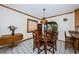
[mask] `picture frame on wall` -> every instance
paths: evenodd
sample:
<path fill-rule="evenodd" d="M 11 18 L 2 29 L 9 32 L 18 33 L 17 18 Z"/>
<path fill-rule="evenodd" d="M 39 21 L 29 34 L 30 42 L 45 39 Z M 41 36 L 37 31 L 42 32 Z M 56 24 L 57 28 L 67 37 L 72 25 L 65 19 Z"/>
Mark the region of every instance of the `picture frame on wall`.
<path fill-rule="evenodd" d="M 38 21 L 31 19 L 27 19 L 27 32 L 30 33 L 38 29 L 37 28 Z"/>

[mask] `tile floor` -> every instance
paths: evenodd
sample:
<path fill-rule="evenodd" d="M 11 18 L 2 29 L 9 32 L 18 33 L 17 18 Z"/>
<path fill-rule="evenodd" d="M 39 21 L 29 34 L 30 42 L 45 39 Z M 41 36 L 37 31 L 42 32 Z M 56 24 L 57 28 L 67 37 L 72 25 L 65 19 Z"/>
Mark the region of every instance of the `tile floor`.
<path fill-rule="evenodd" d="M 33 49 L 33 39 L 28 39 L 30 40 L 27 40 L 23 42 L 19 43 L 20 44 L 12 49 L 13 48 L 6 48 L 8 47 L 4 48 L 0 48 L 0 54 L 37 54 L 37 50 L 36 48 L 34 52 Z M 64 42 L 60 41 L 57 41 L 57 51 L 55 51 L 55 54 L 74 54 L 74 52 L 71 48 L 67 48 L 66 51 L 64 47 Z M 39 54 L 45 54 L 45 52 L 43 51 Z M 53 54 L 52 53 L 48 51 L 47 53 L 49 54 Z M 78 53 L 78 52 L 77 51 L 77 53 Z"/>

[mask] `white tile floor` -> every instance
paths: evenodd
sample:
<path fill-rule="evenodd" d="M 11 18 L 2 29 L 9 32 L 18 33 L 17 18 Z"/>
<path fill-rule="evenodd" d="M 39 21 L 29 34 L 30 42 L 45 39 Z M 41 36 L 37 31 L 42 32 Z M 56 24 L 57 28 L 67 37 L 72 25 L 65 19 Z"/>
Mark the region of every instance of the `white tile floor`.
<path fill-rule="evenodd" d="M 0 54 L 37 54 L 37 50 L 36 48 L 34 52 L 33 49 L 33 39 L 28 39 L 30 40 L 27 40 L 23 42 L 19 43 L 20 44 L 12 49 L 13 48 L 6 48 L 8 47 L 4 48 L 1 48 L 0 50 Z M 67 48 L 66 51 L 64 47 L 64 42 L 60 41 L 57 41 L 57 51 L 55 51 L 55 54 L 74 54 L 74 52 L 71 48 Z M 44 50 L 43 52 L 39 53 L 41 54 L 45 54 Z M 52 53 L 48 51 L 47 53 L 49 54 L 53 54 Z M 77 51 L 77 53 L 78 53 L 78 52 Z"/>

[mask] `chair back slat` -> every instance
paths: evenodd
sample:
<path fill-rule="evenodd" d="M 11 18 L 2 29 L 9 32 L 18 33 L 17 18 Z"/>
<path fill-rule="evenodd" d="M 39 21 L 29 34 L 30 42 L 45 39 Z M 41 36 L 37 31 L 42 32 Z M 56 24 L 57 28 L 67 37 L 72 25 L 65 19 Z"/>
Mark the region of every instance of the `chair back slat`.
<path fill-rule="evenodd" d="M 39 51 L 39 50 L 43 50 L 39 48 L 45 44 L 40 40 L 42 39 L 40 35 L 38 30 L 34 30 L 36 31 L 33 31 L 33 51 L 36 47 L 38 49 L 38 54 L 42 51 Z"/>

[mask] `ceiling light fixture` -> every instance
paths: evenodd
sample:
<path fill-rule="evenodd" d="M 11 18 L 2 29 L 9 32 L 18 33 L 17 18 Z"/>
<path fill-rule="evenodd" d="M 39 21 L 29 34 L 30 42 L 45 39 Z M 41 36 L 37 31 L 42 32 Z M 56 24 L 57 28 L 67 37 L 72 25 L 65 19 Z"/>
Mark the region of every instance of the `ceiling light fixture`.
<path fill-rule="evenodd" d="M 48 21 L 46 20 L 45 15 L 45 9 L 43 9 L 43 18 L 41 19 L 41 23 L 47 24 Z"/>

